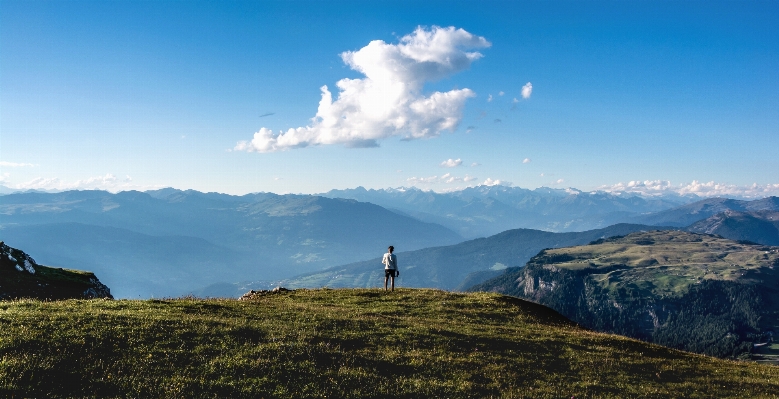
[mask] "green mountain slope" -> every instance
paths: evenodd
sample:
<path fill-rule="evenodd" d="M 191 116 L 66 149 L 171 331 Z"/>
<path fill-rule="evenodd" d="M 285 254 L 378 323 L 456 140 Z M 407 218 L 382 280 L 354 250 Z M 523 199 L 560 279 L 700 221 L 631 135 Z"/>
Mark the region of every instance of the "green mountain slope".
<path fill-rule="evenodd" d="M 769 343 L 779 332 L 779 248 L 744 244 L 714 236 L 677 231 L 655 231 L 638 233 L 598 241 L 585 246 L 545 250 L 530 260 L 524 268 L 508 270 L 505 274 L 476 286 L 470 290 L 498 292 L 529 299 L 551 307 L 587 327 L 649 340 L 674 347 L 721 357 L 749 356 L 755 344 Z"/>
<path fill-rule="evenodd" d="M 548 308 L 513 298 L 492 294 L 456 294 L 439 291 L 404 289 L 388 294 L 375 290 L 305 290 L 256 296 L 254 300 L 76 301 L 44 302 L 30 301 L 0 302 L 0 397 L 50 397 L 323 398 L 411 398 L 426 397 L 473 398 L 650 397 L 723 398 L 770 397 L 779 391 L 779 368 L 751 363 L 732 362 L 678 351 L 630 339 L 581 329 Z"/>
<path fill-rule="evenodd" d="M 526 229 L 510 230 L 490 237 L 467 241 L 459 244 L 398 253 L 398 260 L 401 273 L 398 283 L 405 287 L 418 287 L 448 289 L 464 289 L 476 283 L 500 274 L 508 266 L 521 266 L 541 249 L 584 244 L 600 238 L 627 234 L 632 232 L 656 228 L 640 225 L 618 224 L 602 229 L 591 230 L 583 232 L 557 233 Z M 380 253 L 377 258 L 366 261 L 331 268 L 303 275 L 287 280 L 283 284 L 289 287 L 376 287 L 383 282 L 383 267 L 380 261 Z M 399 250 L 403 247 L 395 246 Z"/>
<path fill-rule="evenodd" d="M 0 240 L 0 299 L 32 298 L 49 300 L 66 299 L 101 298 L 112 298 L 110 290 L 98 280 L 93 273 L 77 270 L 69 270 L 58 268 L 53 268 L 40 265 L 31 257 L 22 251 L 8 246 Z"/>

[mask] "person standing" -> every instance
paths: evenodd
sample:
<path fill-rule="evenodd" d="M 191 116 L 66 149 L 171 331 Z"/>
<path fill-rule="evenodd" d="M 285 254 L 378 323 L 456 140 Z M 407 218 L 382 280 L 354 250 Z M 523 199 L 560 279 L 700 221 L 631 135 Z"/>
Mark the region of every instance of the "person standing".
<path fill-rule="evenodd" d="M 397 267 L 397 256 L 393 254 L 394 250 L 393 246 L 388 246 L 388 252 L 384 254 L 382 262 L 385 267 L 385 277 L 384 288 L 386 292 L 387 286 L 390 279 L 391 279 L 391 288 L 394 292 L 395 281 L 395 277 L 399 276 L 399 271 Z"/>

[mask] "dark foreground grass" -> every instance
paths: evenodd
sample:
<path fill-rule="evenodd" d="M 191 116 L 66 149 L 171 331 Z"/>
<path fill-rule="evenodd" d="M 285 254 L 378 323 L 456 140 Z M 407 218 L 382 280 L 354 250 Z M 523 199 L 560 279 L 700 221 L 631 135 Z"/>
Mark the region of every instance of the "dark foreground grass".
<path fill-rule="evenodd" d="M 588 398 L 593 397 L 777 397 L 779 393 L 779 367 L 728 361 L 685 353 L 617 336 L 583 331 L 547 308 L 513 298 L 490 294 L 457 294 L 439 291 L 402 289 L 391 294 L 376 290 L 304 290 L 263 296 L 253 301 L 184 299 L 139 301 L 73 300 L 53 302 L 25 301 L 0 302 L 0 397 L 209 397 L 286 398 L 325 397 L 341 398 L 420 397 Z"/>

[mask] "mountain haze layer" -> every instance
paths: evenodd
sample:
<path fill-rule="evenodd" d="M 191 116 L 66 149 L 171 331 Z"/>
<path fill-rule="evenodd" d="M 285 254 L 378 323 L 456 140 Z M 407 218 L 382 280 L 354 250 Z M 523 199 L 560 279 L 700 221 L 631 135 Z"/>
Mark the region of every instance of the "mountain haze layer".
<path fill-rule="evenodd" d="M 396 210 L 425 221 L 441 224 L 457 232 L 464 237 L 471 238 L 490 236 L 509 229 L 526 228 L 559 232 L 592 230 L 623 222 L 635 223 L 632 219 L 643 214 L 662 211 L 695 201 L 697 197 L 668 196 L 657 198 L 624 193 L 616 194 L 601 192 L 583 192 L 573 189 L 553 189 L 544 187 L 533 190 L 497 185 L 473 187 L 447 193 L 438 193 L 411 188 L 367 190 L 362 187 L 344 190 L 332 190 L 322 195 L 334 198 L 345 198 L 374 203 L 390 209 Z"/>
<path fill-rule="evenodd" d="M 617 221 L 638 221 L 653 225 L 663 222 L 686 226 L 725 211 L 748 212 L 751 217 L 779 209 L 777 197 L 754 201 L 708 199 L 688 204 L 692 197 L 652 197 L 542 188 L 533 190 L 501 186 L 481 186 L 450 193 L 435 193 L 416 189 L 354 190 L 332 191 L 326 195 L 351 197 L 358 199 L 303 195 L 249 194 L 241 196 L 166 189 L 143 192 L 70 191 L 55 193 L 30 192 L 0 195 L 0 239 L 35 253 L 44 263 L 74 269 L 85 269 L 97 272 L 118 297 L 168 296 L 199 292 L 215 295 L 239 281 L 261 281 L 266 286 L 297 275 L 313 273 L 322 276 L 303 285 L 325 285 L 330 272 L 317 273 L 325 269 L 376 258 L 391 244 L 404 251 L 452 245 L 462 241 L 462 236 L 475 237 L 531 226 L 548 231 L 573 230 L 587 226 L 607 226 Z M 496 275 L 502 267 L 520 265 L 542 248 L 557 246 L 556 241 L 540 246 L 532 244 L 536 238 L 529 238 L 528 245 L 517 249 L 523 256 L 485 255 L 478 259 L 462 258 L 466 265 L 447 265 L 448 255 L 410 261 L 415 272 L 400 276 L 413 286 L 459 289 Z M 729 218 L 727 222 L 707 224 L 703 231 L 764 243 L 773 243 L 771 222 Z M 345 278 L 343 285 L 365 286 L 375 278 L 358 273 L 364 277 Z M 210 285 L 223 287 L 218 290 L 200 290 Z M 447 268 L 458 271 L 447 274 L 439 271 Z M 582 244 L 587 241 L 571 241 L 564 245 Z"/>
<path fill-rule="evenodd" d="M 138 297 L 179 295 L 217 281 L 238 281 L 250 279 L 278 279 L 330 266 L 368 258 L 385 249 L 390 241 L 407 248 L 421 248 L 461 242 L 460 236 L 444 227 L 397 214 L 376 205 L 357 201 L 302 195 L 251 194 L 242 196 L 164 189 L 146 193 L 131 191 L 114 194 L 102 191 L 70 191 L 59 193 L 23 193 L 0 196 L 0 239 L 34 253 L 45 263 L 68 268 L 94 270 L 111 286 L 118 297 Z"/>

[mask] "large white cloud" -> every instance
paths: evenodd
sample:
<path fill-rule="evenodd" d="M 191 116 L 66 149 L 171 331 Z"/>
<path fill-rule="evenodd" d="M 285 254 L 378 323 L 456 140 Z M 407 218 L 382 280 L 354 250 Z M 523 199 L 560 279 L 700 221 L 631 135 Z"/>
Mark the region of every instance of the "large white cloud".
<path fill-rule="evenodd" d="M 309 126 L 291 128 L 284 132 L 275 132 L 263 126 L 250 141 L 239 141 L 234 150 L 256 152 L 267 152 L 325 144 L 342 144 L 354 147 L 378 146 L 377 140 L 393 136 L 402 136 L 408 139 L 435 137 L 445 130 L 453 131 L 460 122 L 466 99 L 475 95 L 472 90 L 466 88 L 424 95 L 421 90 L 426 82 L 438 80 L 468 68 L 472 62 L 482 57 L 481 53 L 472 50 L 491 46 L 485 38 L 474 35 L 462 29 L 434 27 L 430 29 L 419 27 L 412 33 L 401 38 L 398 44 L 391 44 L 376 39 L 360 50 L 343 52 L 340 57 L 350 67 L 366 76 L 361 79 L 342 79 L 335 84 L 340 89 L 336 100 L 326 86 L 321 87 L 322 95 L 316 115 Z"/>
<path fill-rule="evenodd" d="M 620 192 L 637 193 L 645 195 L 660 195 L 670 193 L 675 193 L 681 195 L 696 195 L 702 197 L 726 197 L 749 198 L 760 198 L 770 196 L 779 196 L 779 184 L 755 184 L 743 186 L 713 182 L 702 182 L 694 180 L 690 183 L 682 183 L 674 186 L 670 181 L 662 180 L 646 180 L 644 181 L 632 181 L 625 183 L 620 183 L 598 187 L 598 190 L 609 192 Z"/>
<path fill-rule="evenodd" d="M 449 172 L 441 176 L 419 177 L 412 177 L 407 179 L 407 183 L 408 182 L 413 185 L 424 185 L 443 184 L 464 183 L 468 183 L 476 180 L 477 178 L 467 174 L 463 177 L 452 176 Z"/>
<path fill-rule="evenodd" d="M 442 167 L 451 168 L 459 166 L 462 164 L 462 160 L 459 158 L 455 160 L 451 158 L 447 160 L 442 162 L 441 162 L 440 166 Z"/>

